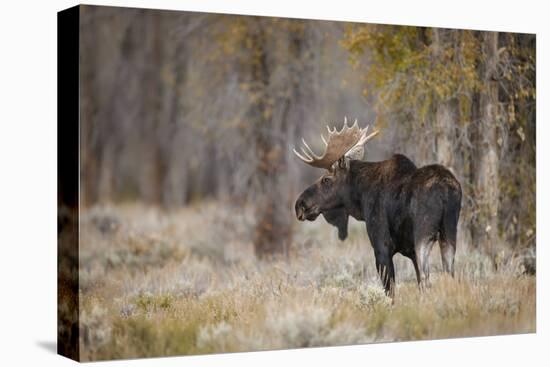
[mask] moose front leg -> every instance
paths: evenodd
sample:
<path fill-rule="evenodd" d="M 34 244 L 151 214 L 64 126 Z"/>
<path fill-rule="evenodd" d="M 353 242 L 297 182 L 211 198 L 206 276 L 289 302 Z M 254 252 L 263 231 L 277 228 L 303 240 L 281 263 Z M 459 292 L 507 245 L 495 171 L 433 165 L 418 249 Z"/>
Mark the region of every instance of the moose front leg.
<path fill-rule="evenodd" d="M 365 215 L 371 219 L 367 223 L 367 231 L 372 246 L 374 250 L 375 256 L 377 273 L 379 274 L 381 281 L 387 295 L 393 298 L 395 285 L 395 277 L 394 266 L 392 258 L 394 253 L 394 248 L 388 228 L 388 227 L 384 220 L 377 220 L 376 216 L 371 216 Z"/>
<path fill-rule="evenodd" d="M 384 255 L 380 255 L 376 257 L 376 268 L 379 275 L 382 283 L 384 287 L 386 294 L 392 298 L 394 297 L 395 279 L 395 275 L 393 262 L 391 256 Z"/>

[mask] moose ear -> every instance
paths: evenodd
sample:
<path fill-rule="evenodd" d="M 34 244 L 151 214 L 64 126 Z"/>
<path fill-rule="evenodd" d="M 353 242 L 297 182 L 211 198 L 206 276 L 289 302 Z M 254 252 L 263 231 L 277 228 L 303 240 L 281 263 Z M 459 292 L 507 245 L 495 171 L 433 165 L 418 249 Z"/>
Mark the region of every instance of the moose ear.
<path fill-rule="evenodd" d="M 349 163 L 350 159 L 348 157 L 344 156 L 340 158 L 336 163 L 337 168 L 342 169 L 346 169 L 349 167 Z"/>

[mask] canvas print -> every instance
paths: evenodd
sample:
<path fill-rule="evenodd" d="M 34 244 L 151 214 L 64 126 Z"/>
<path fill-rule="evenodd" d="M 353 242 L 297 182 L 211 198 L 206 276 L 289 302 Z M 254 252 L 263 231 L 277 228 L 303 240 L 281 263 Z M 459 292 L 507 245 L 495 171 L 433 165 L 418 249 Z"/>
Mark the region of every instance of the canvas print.
<path fill-rule="evenodd" d="M 535 35 L 501 32 L 95 6 L 82 5 L 59 13 L 59 217 L 58 349 L 61 354 L 83 361 L 268 350 L 525 333 L 536 332 L 536 207 Z"/>

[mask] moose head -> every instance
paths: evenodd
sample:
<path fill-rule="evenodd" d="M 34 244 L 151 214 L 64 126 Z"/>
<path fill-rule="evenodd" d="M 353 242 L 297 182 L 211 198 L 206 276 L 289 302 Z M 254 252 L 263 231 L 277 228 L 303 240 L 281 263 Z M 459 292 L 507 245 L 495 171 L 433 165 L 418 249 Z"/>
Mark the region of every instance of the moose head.
<path fill-rule="evenodd" d="M 301 221 L 308 220 L 313 222 L 321 213 L 329 223 L 337 227 L 339 232 L 339 238 L 343 241 L 347 236 L 347 227 L 349 211 L 345 208 L 350 196 L 349 169 L 351 159 L 359 160 L 363 157 L 365 144 L 380 132 L 376 130 L 367 136 L 368 126 L 363 129 L 359 128 L 357 121 L 349 127 L 345 118 L 344 125 L 340 131 L 335 128 L 331 129 L 327 126 L 329 135 L 327 140 L 321 135 L 322 140 L 325 145 L 325 152 L 320 156 L 316 155 L 303 139 L 302 153 L 293 150 L 296 155 L 304 162 L 314 167 L 326 169 L 325 174 L 303 192 L 295 202 L 296 218 Z"/>

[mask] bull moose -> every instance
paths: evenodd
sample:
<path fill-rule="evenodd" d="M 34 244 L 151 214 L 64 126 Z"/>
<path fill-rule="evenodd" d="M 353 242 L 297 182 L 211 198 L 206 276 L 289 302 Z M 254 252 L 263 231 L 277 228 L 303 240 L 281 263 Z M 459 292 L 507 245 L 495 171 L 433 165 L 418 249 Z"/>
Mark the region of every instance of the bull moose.
<path fill-rule="evenodd" d="M 380 275 L 386 293 L 393 297 L 395 281 L 393 257 L 397 252 L 412 259 L 419 287 L 423 290 L 429 278 L 429 255 L 435 242 L 439 242 L 444 270 L 454 276 L 454 259 L 456 248 L 457 225 L 461 207 L 462 192 L 460 183 L 448 169 L 437 164 L 417 168 L 413 162 L 402 154 L 396 154 L 387 160 L 376 162 L 363 161 L 364 145 L 380 131 L 367 135 L 368 126 L 361 130 L 356 121 L 351 127 L 345 119 L 343 128 L 339 131 L 327 127 L 329 133 L 328 141 L 321 135 L 326 151 L 320 156 L 316 155 L 303 139 L 302 153 L 293 151 L 301 160 L 309 165 L 327 170 L 323 176 L 301 193 L 295 204 L 296 218 L 301 221 L 314 221 L 321 213 L 328 222 L 338 228 L 338 236 L 343 241 L 347 236 L 348 216 L 366 222 L 367 234 L 374 249 L 377 271 Z"/>

